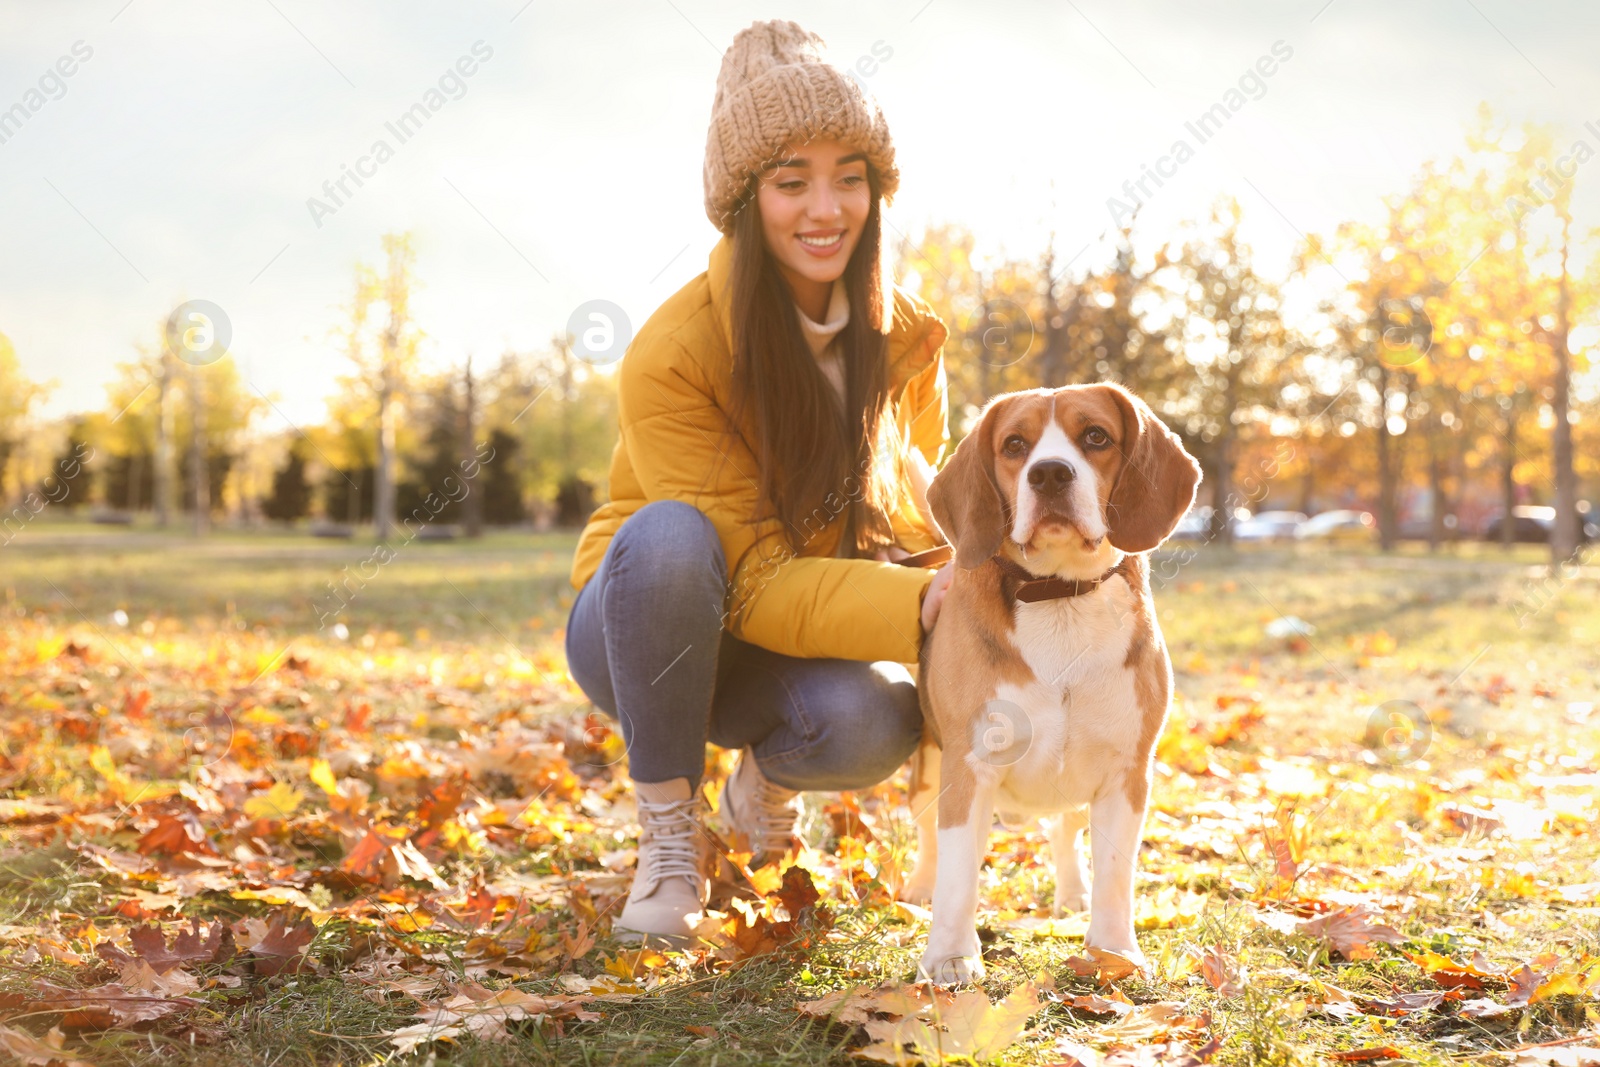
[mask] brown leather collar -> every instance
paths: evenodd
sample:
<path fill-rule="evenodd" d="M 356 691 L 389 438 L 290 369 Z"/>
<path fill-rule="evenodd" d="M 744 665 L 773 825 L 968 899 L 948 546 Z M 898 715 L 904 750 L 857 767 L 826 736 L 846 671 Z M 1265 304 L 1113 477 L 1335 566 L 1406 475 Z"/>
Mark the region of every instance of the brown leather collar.
<path fill-rule="evenodd" d="M 1097 578 L 1082 580 L 1070 580 L 1057 577 L 1037 577 L 1010 559 L 998 554 L 990 558 L 1005 574 L 1021 582 L 1012 597 L 1017 601 L 1027 603 L 1078 596 L 1092 592 L 1118 572 L 1121 564 L 1115 565 Z"/>

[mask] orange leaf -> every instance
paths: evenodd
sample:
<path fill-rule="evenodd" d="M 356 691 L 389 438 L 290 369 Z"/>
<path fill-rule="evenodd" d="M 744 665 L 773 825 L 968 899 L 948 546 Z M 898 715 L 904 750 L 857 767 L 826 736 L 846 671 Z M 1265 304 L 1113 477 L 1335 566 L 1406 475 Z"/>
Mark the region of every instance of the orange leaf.
<path fill-rule="evenodd" d="M 1332 1053 L 1328 1053 L 1330 1059 L 1343 1062 L 1358 1062 L 1385 1059 L 1405 1059 L 1403 1052 L 1393 1046 L 1369 1047 Z"/>

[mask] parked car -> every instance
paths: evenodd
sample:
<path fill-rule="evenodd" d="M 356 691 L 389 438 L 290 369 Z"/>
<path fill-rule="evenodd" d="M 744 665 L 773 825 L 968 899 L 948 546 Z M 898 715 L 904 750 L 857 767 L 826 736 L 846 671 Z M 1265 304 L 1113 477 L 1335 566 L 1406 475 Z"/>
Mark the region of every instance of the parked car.
<path fill-rule="evenodd" d="M 1399 536 L 1401 540 L 1429 541 L 1433 533 L 1433 523 L 1430 517 L 1425 516 L 1400 521 Z M 1447 542 L 1462 540 L 1466 535 L 1456 515 L 1448 513 L 1443 516 L 1441 540 Z"/>
<path fill-rule="evenodd" d="M 1305 540 L 1347 541 L 1365 542 L 1371 540 L 1376 531 L 1376 523 L 1373 515 L 1367 511 L 1347 510 L 1333 510 L 1318 514 L 1308 519 L 1295 530 L 1295 538 Z"/>
<path fill-rule="evenodd" d="M 1206 541 L 1209 537 L 1213 509 L 1207 505 L 1200 505 L 1191 508 L 1180 520 L 1169 540 Z"/>
<path fill-rule="evenodd" d="M 1512 540 L 1517 543 L 1548 544 L 1554 524 L 1555 508 L 1547 506 L 1519 505 L 1512 508 Z M 1492 515 L 1483 529 L 1483 540 L 1490 542 L 1500 542 L 1504 537 L 1505 516 L 1503 511 Z"/>
<path fill-rule="evenodd" d="M 1289 539 L 1294 537 L 1298 528 L 1308 520 L 1304 513 L 1296 511 L 1265 511 L 1236 522 L 1234 528 L 1234 538 L 1239 541 L 1256 541 Z"/>
<path fill-rule="evenodd" d="M 1548 544 L 1555 524 L 1555 508 L 1548 506 L 1520 505 L 1512 509 L 1513 541 L 1519 543 Z M 1600 539 L 1600 523 L 1593 508 L 1579 511 L 1580 531 L 1580 541 L 1590 542 Z M 1493 515 L 1485 525 L 1482 536 L 1485 541 L 1496 542 L 1501 541 L 1504 524 L 1504 512 Z"/>

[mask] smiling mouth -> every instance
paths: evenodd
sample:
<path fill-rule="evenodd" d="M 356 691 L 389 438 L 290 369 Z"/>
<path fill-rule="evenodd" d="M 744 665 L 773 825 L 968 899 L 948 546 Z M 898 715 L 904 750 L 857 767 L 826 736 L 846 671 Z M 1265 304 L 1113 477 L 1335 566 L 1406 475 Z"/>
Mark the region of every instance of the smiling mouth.
<path fill-rule="evenodd" d="M 797 240 L 809 249 L 820 251 L 830 251 L 839 247 L 842 243 L 844 236 L 844 231 L 828 236 L 796 235 Z"/>

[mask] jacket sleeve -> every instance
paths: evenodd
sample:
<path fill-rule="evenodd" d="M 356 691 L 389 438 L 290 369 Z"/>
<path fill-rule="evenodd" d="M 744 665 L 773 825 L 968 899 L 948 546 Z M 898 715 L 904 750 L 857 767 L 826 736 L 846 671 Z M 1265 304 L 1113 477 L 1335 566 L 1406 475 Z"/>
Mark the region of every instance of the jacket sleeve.
<path fill-rule="evenodd" d="M 723 621 L 735 638 L 789 656 L 911 663 L 917 660 L 921 643 L 920 605 L 934 572 L 882 562 L 796 554 L 776 519 L 753 520 L 759 496 L 758 473 L 753 455 L 738 435 L 728 433 L 728 423 L 697 366 L 676 340 L 664 337 L 644 346 L 639 337 L 619 368 L 619 409 L 622 432 L 642 492 L 649 501 L 676 499 L 701 509 L 716 529 L 727 560 L 730 589 Z"/>
<path fill-rule="evenodd" d="M 914 500 L 919 521 L 916 525 L 898 522 L 894 524 L 901 546 L 911 551 L 919 551 L 944 542 L 925 499 L 927 487 L 941 464 L 949 442 L 947 386 L 942 350 L 927 367 L 908 383 L 902 400 L 911 448 L 908 459 L 914 468 L 910 473 Z"/>

